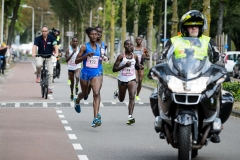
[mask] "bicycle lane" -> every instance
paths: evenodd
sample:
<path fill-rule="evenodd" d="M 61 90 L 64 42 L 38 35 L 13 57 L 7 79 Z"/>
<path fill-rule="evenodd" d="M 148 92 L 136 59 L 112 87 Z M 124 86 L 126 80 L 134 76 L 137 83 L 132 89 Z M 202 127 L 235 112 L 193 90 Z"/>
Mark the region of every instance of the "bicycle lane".
<path fill-rule="evenodd" d="M 3 81 L 0 85 L 0 100 L 1 102 L 14 101 L 39 101 L 43 100 L 41 97 L 41 91 L 39 83 L 35 83 L 35 78 L 36 78 L 34 74 L 35 71 L 31 61 L 27 61 L 29 62 L 19 62 L 15 63 L 11 70 L 9 70 L 7 74 L 3 78 L 2 76 Z"/>
<path fill-rule="evenodd" d="M 20 101 L 24 102 L 30 100 L 38 101 L 43 99 L 40 96 L 40 86 L 35 82 L 34 69 L 31 62 L 21 62 L 15 63 L 13 68 L 8 72 L 0 86 L 0 144 L 1 142 L 0 151 L 0 159 L 9 160 L 16 159 L 33 160 L 59 159 L 57 160 L 75 160 L 79 159 L 71 141 L 61 121 L 60 117 L 57 113 L 55 108 L 48 108 L 45 106 L 41 107 L 3 107 L 2 102 L 11 101 L 11 102 Z"/>

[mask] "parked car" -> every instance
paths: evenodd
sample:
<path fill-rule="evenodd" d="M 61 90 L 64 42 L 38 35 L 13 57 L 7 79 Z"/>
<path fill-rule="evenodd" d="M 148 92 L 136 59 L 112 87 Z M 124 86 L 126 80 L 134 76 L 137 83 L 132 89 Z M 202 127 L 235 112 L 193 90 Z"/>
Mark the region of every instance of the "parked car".
<path fill-rule="evenodd" d="M 240 78 L 240 59 L 239 57 L 233 68 L 233 70 L 232 74 L 233 78 L 238 78 L 236 77 Z"/>
<path fill-rule="evenodd" d="M 225 55 L 224 60 L 225 68 L 226 68 L 228 72 L 232 73 L 233 71 L 233 67 L 237 61 L 240 56 L 240 52 L 238 51 L 229 51 L 224 53 Z"/>

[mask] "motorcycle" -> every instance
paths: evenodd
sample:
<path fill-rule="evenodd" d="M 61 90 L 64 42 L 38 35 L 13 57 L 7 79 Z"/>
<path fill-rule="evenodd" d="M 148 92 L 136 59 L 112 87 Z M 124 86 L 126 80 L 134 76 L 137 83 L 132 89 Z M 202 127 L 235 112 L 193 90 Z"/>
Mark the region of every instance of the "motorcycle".
<path fill-rule="evenodd" d="M 178 149 L 178 160 L 188 160 L 197 156 L 199 150 L 211 140 L 214 143 L 213 138 L 221 132 L 224 124 L 230 116 L 232 110 L 234 99 L 231 93 L 222 90 L 222 82 L 231 81 L 227 71 L 224 67 L 211 63 L 210 61 L 212 53 L 207 53 L 206 49 L 202 47 L 204 43 L 208 45 L 208 41 L 196 38 L 184 38 L 176 41 L 168 50 L 167 56 L 165 61 L 152 67 L 149 71 L 148 78 L 156 80 L 158 83 L 157 87 L 150 96 L 150 103 L 153 114 L 155 118 L 154 126 L 155 130 L 159 135 L 160 139 L 165 139 L 174 148 Z M 185 44 L 193 44 L 196 42 L 197 46 L 192 46 L 189 49 L 189 45 Z"/>
<path fill-rule="evenodd" d="M 58 57 L 55 57 L 52 59 L 53 63 L 53 78 L 52 82 L 54 83 L 54 79 L 57 78 L 61 77 L 60 76 L 60 58 L 62 55 L 61 51 L 62 52 L 63 51 L 59 50 L 59 54 Z"/>

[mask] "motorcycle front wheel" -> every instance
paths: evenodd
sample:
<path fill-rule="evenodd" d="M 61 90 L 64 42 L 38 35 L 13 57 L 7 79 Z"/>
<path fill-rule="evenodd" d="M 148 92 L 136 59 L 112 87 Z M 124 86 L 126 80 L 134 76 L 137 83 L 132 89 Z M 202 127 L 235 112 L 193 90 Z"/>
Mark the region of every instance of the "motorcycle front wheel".
<path fill-rule="evenodd" d="M 180 125 L 179 124 L 178 140 L 178 160 L 191 160 L 192 150 L 192 146 L 191 142 L 192 142 L 191 138 L 192 134 L 191 131 L 192 133 L 191 125 L 186 126 Z"/>

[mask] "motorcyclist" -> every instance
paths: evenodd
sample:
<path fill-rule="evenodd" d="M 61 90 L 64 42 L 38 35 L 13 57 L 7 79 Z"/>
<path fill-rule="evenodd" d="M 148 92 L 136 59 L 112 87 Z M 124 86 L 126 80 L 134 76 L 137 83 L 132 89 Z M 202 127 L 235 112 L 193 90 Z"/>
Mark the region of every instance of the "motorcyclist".
<path fill-rule="evenodd" d="M 174 48 L 174 52 L 175 56 L 179 56 L 181 53 L 180 48 L 180 44 L 173 43 L 180 38 L 181 39 L 185 39 L 188 37 L 197 37 L 196 41 L 189 43 L 189 47 L 190 49 L 192 44 L 193 46 L 200 45 L 207 45 L 203 48 L 207 47 L 208 51 L 208 55 L 211 62 L 215 63 L 219 61 L 219 56 L 220 54 L 217 48 L 217 46 L 213 39 L 207 36 L 203 35 L 203 32 L 206 27 L 206 20 L 201 12 L 197 10 L 190 10 L 181 17 L 179 24 L 179 30 L 181 31 L 181 35 L 176 36 L 171 38 L 167 42 L 163 50 L 162 57 L 162 58 L 158 60 L 158 63 L 161 63 L 167 56 L 168 51 L 173 44 Z M 218 135 L 219 133 L 214 135 L 210 140 L 214 143 L 218 143 L 220 142 L 220 138 Z M 208 44 L 201 44 L 200 40 L 203 39 L 201 40 L 206 40 L 210 43 Z"/>
<path fill-rule="evenodd" d="M 60 30 L 56 28 L 52 28 L 51 32 L 49 33 L 51 34 L 55 37 L 57 42 L 58 48 L 60 48 L 61 39 L 60 34 Z M 58 54 L 56 65 L 56 69 L 60 72 L 58 73 L 59 72 L 55 73 L 58 75 L 56 75 L 59 79 L 61 69 L 60 62 L 60 58 L 62 55 L 60 49 L 59 52 L 59 56 Z"/>

